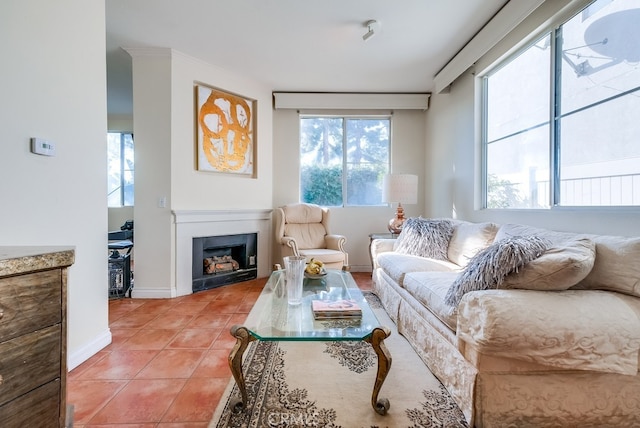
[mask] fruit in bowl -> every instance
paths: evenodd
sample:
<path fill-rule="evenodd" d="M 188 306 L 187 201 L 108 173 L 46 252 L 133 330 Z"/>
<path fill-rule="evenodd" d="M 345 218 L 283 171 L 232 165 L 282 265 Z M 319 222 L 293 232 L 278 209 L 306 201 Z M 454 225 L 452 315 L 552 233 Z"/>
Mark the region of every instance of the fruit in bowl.
<path fill-rule="evenodd" d="M 316 260 L 313 257 L 307 264 L 305 268 L 305 274 L 310 277 L 320 277 L 326 275 L 326 271 L 324 267 L 324 263 L 322 261 Z"/>

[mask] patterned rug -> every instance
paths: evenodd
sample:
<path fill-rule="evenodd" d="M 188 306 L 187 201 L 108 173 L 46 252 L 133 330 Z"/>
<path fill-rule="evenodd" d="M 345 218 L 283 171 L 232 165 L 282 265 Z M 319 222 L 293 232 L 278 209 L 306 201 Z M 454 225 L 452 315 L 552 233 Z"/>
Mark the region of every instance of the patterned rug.
<path fill-rule="evenodd" d="M 446 390 L 421 361 L 407 341 L 398 334 L 394 324 L 386 314 L 375 295 L 367 292 L 365 295 L 381 324 L 390 328 L 393 333 L 384 341 L 392 357 L 391 369 L 380 391 L 379 398 L 388 398 L 391 405 L 386 415 L 377 415 L 370 402 L 377 369 L 377 358 L 371 346 L 364 342 L 252 342 L 246 352 L 243 366 L 249 402 L 244 411 L 237 413 L 231 407 L 241 397 L 235 381 L 231 380 L 208 428 L 275 427 L 373 428 L 468 427 L 463 415 Z M 331 320 L 337 324 L 341 320 Z"/>

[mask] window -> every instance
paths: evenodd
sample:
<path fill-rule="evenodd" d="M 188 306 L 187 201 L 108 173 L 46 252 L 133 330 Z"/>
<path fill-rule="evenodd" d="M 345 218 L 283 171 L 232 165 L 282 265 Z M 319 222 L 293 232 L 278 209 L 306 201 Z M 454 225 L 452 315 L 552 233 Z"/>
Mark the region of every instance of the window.
<path fill-rule="evenodd" d="M 640 18 L 640 0 L 598 0 L 571 19 L 543 36 L 483 77 L 483 144 L 485 160 L 485 208 L 548 208 L 552 206 L 640 206 L 640 123 L 637 119 L 640 111 L 640 38 L 637 23 Z"/>
<path fill-rule="evenodd" d="M 107 145 L 108 147 L 108 207 L 134 206 L 134 154 L 133 135 L 129 133 L 115 133 L 108 133 Z"/>
<path fill-rule="evenodd" d="M 300 116 L 300 171 L 301 201 L 326 206 L 336 206 L 381 205 L 381 177 L 389 171 L 390 135 L 391 121 L 389 117 L 322 117 Z"/>

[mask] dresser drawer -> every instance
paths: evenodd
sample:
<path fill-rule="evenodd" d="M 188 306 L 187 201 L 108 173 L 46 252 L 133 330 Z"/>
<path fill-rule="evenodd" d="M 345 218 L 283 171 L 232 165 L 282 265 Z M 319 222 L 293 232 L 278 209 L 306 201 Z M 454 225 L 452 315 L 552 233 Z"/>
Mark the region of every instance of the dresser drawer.
<path fill-rule="evenodd" d="M 25 395 L 23 395 L 10 402 L 0 406 L 0 420 L 2 428 L 58 428 L 64 425 L 60 421 L 61 417 L 60 412 L 61 393 L 60 380 L 55 380 L 44 385 L 36 389 Z"/>
<path fill-rule="evenodd" d="M 0 279 L 0 342 L 61 322 L 61 300 L 62 296 L 61 283 L 62 273 L 60 269 L 56 269 Z"/>
<path fill-rule="evenodd" d="M 48 382 L 60 377 L 61 367 L 61 325 L 57 325 L 0 343 L 0 375 L 2 379 L 0 386 L 0 404 L 3 404 Z"/>

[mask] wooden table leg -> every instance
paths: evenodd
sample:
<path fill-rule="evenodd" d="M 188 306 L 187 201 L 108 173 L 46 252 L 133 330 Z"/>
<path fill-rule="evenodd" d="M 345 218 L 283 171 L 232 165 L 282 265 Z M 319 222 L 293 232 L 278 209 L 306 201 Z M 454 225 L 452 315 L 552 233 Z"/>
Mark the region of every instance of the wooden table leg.
<path fill-rule="evenodd" d="M 239 325 L 234 325 L 231 329 L 230 334 L 236 338 L 236 343 L 230 353 L 228 360 L 231 371 L 241 393 L 241 402 L 233 404 L 233 411 L 236 412 L 241 411 L 248 402 L 245 380 L 242 371 L 242 363 L 243 355 L 249 343 L 257 339 L 249 334 L 248 328 Z"/>
<path fill-rule="evenodd" d="M 390 329 L 386 327 L 376 327 L 368 337 L 363 340 L 371 344 L 378 357 L 378 365 L 377 374 L 372 395 L 371 403 L 375 411 L 381 415 L 385 415 L 390 407 L 390 402 L 387 398 L 378 399 L 378 394 L 391 367 L 392 359 L 390 354 L 386 346 L 383 341 L 391 334 Z"/>

